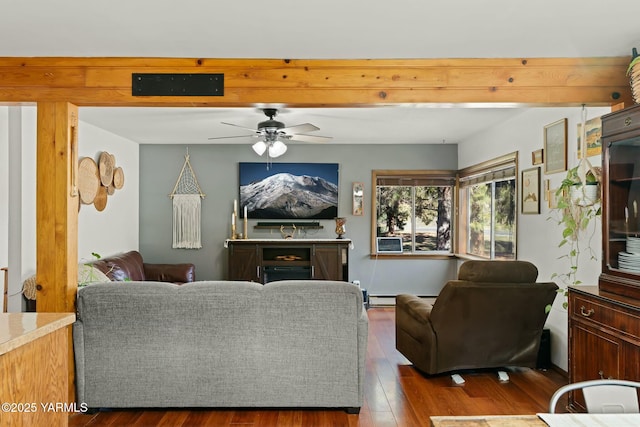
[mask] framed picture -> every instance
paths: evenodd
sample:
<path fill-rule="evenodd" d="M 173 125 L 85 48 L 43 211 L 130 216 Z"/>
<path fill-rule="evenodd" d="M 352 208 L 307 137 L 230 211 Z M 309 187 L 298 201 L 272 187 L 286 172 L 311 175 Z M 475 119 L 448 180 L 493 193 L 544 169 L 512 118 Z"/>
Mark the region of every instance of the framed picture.
<path fill-rule="evenodd" d="M 596 117 L 585 122 L 586 136 L 586 146 L 587 152 L 586 157 L 589 157 L 601 154 L 602 150 L 602 143 L 601 139 L 602 135 L 602 126 L 600 117 Z M 581 157 L 581 147 L 582 123 L 578 123 L 577 128 L 577 155 L 580 160 Z"/>
<path fill-rule="evenodd" d="M 543 162 L 543 149 L 539 149 L 532 152 L 532 164 L 535 165 L 542 164 Z"/>
<path fill-rule="evenodd" d="M 548 205 L 549 209 L 557 209 L 558 207 L 558 195 L 556 195 L 558 188 L 553 188 L 555 189 L 550 189 L 549 192 Z"/>
<path fill-rule="evenodd" d="M 545 178 L 543 188 L 544 200 L 547 201 L 549 200 L 550 196 L 550 190 L 551 192 L 550 185 L 550 180 Z"/>
<path fill-rule="evenodd" d="M 364 183 L 360 182 L 354 182 L 352 185 L 352 215 L 357 216 L 362 216 L 364 212 L 363 213 L 364 195 Z"/>
<path fill-rule="evenodd" d="M 545 174 L 550 174 L 567 170 L 567 119 L 565 118 L 545 126 L 544 127 L 544 145 L 543 149 Z"/>
<path fill-rule="evenodd" d="M 301 220 L 308 219 L 333 219 L 338 216 L 339 184 L 339 163 L 269 163 L 268 169 L 263 162 L 239 162 L 239 207 L 247 207 L 247 214 L 249 219 Z M 292 203 L 291 200 L 304 200 L 304 203 Z"/>
<path fill-rule="evenodd" d="M 522 171 L 521 189 L 522 211 L 523 214 L 540 214 L 540 168 L 538 167 L 528 169 Z"/>

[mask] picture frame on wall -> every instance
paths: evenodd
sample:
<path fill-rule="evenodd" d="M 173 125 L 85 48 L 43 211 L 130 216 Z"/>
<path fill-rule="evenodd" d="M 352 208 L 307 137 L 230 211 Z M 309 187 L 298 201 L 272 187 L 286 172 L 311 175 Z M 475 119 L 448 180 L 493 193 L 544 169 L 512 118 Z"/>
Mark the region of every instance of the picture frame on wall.
<path fill-rule="evenodd" d="M 558 188 L 554 188 L 549 190 L 548 205 L 549 209 L 557 209 L 558 207 L 558 200 L 559 196 L 555 193 L 557 193 L 559 189 Z M 565 188 L 562 193 L 563 198 L 564 197 L 566 190 Z"/>
<path fill-rule="evenodd" d="M 357 216 L 362 216 L 364 213 L 364 183 L 360 182 L 354 182 L 352 186 L 352 215 Z"/>
<path fill-rule="evenodd" d="M 586 146 L 587 150 L 586 157 L 596 156 L 602 154 L 602 144 L 601 140 L 602 136 L 602 126 L 600 117 L 595 117 L 585 122 L 586 134 Z M 581 145 L 582 123 L 578 123 L 577 128 L 577 158 L 581 159 Z"/>
<path fill-rule="evenodd" d="M 567 119 L 565 118 L 544 126 L 544 145 L 543 149 L 544 161 L 544 170 L 545 174 L 551 174 L 567 170 Z"/>
<path fill-rule="evenodd" d="M 543 163 L 543 149 L 539 149 L 532 152 L 532 165 L 538 165 Z"/>
<path fill-rule="evenodd" d="M 522 171 L 521 182 L 521 197 L 522 203 L 521 210 L 522 214 L 540 214 L 540 167 L 527 169 Z"/>

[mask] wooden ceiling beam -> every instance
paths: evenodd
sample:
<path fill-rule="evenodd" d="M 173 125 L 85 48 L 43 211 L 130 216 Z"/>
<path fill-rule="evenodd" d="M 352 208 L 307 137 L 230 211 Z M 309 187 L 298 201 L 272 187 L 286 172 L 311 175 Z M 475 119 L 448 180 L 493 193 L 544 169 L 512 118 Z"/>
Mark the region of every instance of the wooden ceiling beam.
<path fill-rule="evenodd" d="M 82 106 L 204 106 L 237 107 L 268 103 L 279 103 L 294 107 L 346 107 L 396 105 L 407 103 L 446 104 L 517 104 L 521 106 L 572 106 L 584 104 L 600 106 L 632 102 L 626 70 L 630 57 L 608 57 L 604 58 L 523 58 L 358 60 L 197 59 L 181 58 L 0 58 L 0 103 L 69 102 Z M 132 73 L 224 73 L 224 96 L 132 96 L 132 77 Z"/>

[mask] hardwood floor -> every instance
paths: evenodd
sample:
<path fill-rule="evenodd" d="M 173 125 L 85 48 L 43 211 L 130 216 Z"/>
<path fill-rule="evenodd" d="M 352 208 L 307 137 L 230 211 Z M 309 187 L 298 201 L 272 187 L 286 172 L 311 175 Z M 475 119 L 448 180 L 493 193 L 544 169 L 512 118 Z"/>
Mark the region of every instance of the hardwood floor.
<path fill-rule="evenodd" d="M 555 389 L 567 383 L 567 378 L 560 372 L 553 370 L 514 369 L 509 371 L 510 381 L 501 384 L 495 371 L 464 373 L 465 385 L 456 385 L 449 375 L 426 377 L 417 372 L 402 355 L 395 350 L 395 309 L 391 307 L 376 307 L 368 311 L 370 321 L 365 383 L 365 402 L 359 415 L 350 415 L 342 410 L 263 409 L 259 410 L 232 409 L 152 410 L 119 410 L 99 412 L 93 415 L 75 414 L 70 416 L 69 425 L 73 427 L 84 426 L 237 426 L 373 426 L 430 426 L 430 415 L 480 415 L 533 414 L 547 411 L 549 401 Z M 566 404 L 566 398 L 558 404 L 559 412 Z"/>

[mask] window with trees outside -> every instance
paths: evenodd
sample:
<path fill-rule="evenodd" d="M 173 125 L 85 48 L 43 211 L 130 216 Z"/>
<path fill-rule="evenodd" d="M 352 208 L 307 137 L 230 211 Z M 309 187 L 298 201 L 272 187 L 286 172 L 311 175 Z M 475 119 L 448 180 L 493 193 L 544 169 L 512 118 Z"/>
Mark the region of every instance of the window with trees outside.
<path fill-rule="evenodd" d="M 459 226 L 458 243 L 458 253 L 489 259 L 516 259 L 516 248 L 517 190 L 516 182 L 517 170 L 517 152 L 512 154 L 461 170 L 459 180 L 459 201 L 460 205 L 458 221 Z"/>
<path fill-rule="evenodd" d="M 454 198 L 456 171 L 396 171 L 374 170 L 372 174 L 373 186 L 372 231 L 372 237 L 402 237 L 402 253 L 409 255 L 452 255 Z M 376 239 L 372 238 L 371 253 L 376 253 Z"/>

